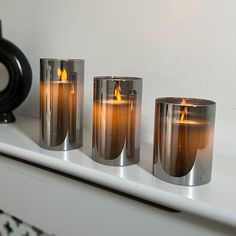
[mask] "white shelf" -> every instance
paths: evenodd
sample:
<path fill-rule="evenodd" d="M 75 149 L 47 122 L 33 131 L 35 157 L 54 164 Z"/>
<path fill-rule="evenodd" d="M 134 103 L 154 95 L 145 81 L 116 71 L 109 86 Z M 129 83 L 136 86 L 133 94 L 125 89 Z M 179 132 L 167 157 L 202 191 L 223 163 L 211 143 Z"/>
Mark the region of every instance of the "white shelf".
<path fill-rule="evenodd" d="M 38 119 L 22 116 L 17 116 L 17 122 L 12 124 L 4 125 L 6 124 L 0 124 L 0 152 L 9 155 L 58 170 L 89 181 L 126 193 L 145 200 L 178 210 L 187 212 L 214 220 L 236 227 L 236 173 L 235 169 L 236 163 L 236 159 L 222 156 L 214 156 L 212 179 L 210 183 L 202 186 L 194 187 L 187 187 L 169 184 L 162 181 L 156 178 L 151 174 L 152 162 L 152 146 L 149 144 L 142 144 L 141 159 L 139 164 L 126 167 L 111 167 L 99 164 L 91 160 L 91 136 L 89 131 L 85 129 L 83 148 L 65 152 L 51 151 L 43 149 L 38 146 Z"/>

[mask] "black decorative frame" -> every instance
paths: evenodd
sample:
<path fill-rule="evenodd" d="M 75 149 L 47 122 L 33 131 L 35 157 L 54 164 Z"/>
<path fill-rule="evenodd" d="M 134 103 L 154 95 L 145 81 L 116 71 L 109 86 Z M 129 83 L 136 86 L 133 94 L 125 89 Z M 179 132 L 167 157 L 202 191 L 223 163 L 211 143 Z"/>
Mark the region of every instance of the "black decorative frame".
<path fill-rule="evenodd" d="M 9 82 L 5 89 L 0 92 L 0 123 L 7 123 L 14 122 L 15 118 L 11 111 L 16 108 L 24 101 L 28 94 L 30 90 L 32 82 L 32 71 L 29 63 L 26 57 L 22 51 L 12 43 L 6 39 L 2 38 L 1 27 L 1 20 L 0 23 L 0 62 L 7 68 L 9 75 Z"/>

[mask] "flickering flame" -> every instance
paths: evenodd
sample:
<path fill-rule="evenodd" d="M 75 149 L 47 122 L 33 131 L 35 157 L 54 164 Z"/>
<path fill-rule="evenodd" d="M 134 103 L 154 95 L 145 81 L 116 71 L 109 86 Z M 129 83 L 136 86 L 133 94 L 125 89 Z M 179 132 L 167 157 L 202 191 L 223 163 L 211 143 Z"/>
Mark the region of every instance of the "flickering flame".
<path fill-rule="evenodd" d="M 187 113 L 187 107 L 184 107 L 184 109 L 181 113 L 181 121 L 184 121 L 185 117 L 185 116 Z M 185 99 L 183 99 L 181 103 L 181 105 L 187 105 L 187 103 Z"/>
<path fill-rule="evenodd" d="M 114 92 L 114 96 L 116 97 L 117 101 L 121 101 L 121 87 L 119 83 L 116 83 L 116 86 Z"/>
<path fill-rule="evenodd" d="M 63 81 L 67 81 L 67 71 L 65 69 L 61 70 L 62 69 L 58 68 L 57 73 L 58 77 L 60 77 L 60 80 Z"/>

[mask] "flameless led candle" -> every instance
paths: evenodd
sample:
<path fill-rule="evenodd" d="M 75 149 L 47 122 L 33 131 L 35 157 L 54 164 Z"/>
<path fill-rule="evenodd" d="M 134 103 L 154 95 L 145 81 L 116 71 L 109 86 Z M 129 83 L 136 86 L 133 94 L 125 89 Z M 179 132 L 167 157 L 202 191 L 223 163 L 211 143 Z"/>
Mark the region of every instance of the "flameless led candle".
<path fill-rule="evenodd" d="M 75 60 L 41 59 L 40 62 L 40 145 L 45 148 L 56 150 L 68 150 L 80 147 L 82 146 L 83 138 L 83 92 L 84 70 L 84 61 L 79 59 Z"/>
<path fill-rule="evenodd" d="M 155 120 L 154 143 L 154 150 L 153 173 L 154 175 L 164 181 L 176 184 L 191 186 L 204 184 L 209 182 L 211 178 L 213 147 L 214 126 L 215 118 L 215 102 L 201 99 L 185 98 L 162 98 L 156 99 Z"/>
<path fill-rule="evenodd" d="M 139 162 L 140 144 L 141 100 L 142 92 L 142 78 L 118 77 L 94 77 L 94 96 L 93 119 L 93 133 L 92 156 L 95 161 L 108 165 L 123 166 L 133 164 Z"/>

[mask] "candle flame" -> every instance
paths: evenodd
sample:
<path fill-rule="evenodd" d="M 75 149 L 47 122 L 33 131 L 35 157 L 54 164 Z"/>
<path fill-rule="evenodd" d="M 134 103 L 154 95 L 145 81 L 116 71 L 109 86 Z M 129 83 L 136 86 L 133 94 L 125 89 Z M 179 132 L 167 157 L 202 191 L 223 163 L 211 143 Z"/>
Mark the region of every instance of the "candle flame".
<path fill-rule="evenodd" d="M 185 116 L 187 113 L 187 107 L 184 107 L 184 109 L 181 113 L 181 121 L 184 121 L 185 117 Z M 187 105 L 187 103 L 185 99 L 183 99 L 181 103 L 181 105 Z"/>
<path fill-rule="evenodd" d="M 114 96 L 116 97 L 117 101 L 121 101 L 121 87 L 119 83 L 116 83 L 115 89 L 114 92 Z"/>
<path fill-rule="evenodd" d="M 57 73 L 58 77 L 60 77 L 60 80 L 63 81 L 67 81 L 67 73 L 66 69 L 60 70 L 62 69 L 58 68 Z"/>

